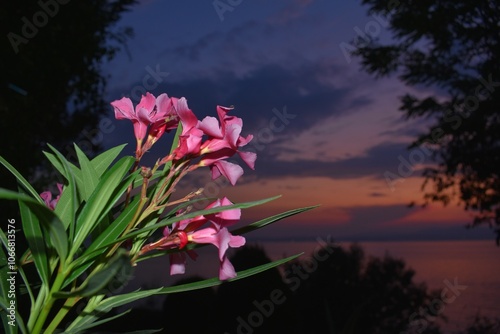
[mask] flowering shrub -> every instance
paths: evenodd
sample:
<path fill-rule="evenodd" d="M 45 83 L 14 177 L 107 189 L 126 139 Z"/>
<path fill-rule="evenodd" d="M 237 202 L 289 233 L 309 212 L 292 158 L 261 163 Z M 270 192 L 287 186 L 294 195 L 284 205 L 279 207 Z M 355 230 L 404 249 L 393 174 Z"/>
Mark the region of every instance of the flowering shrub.
<path fill-rule="evenodd" d="M 51 152 L 43 152 L 65 181 L 57 185 L 59 193 L 55 197 L 49 190 L 40 194 L 1 156 L 0 161 L 18 180 L 19 188 L 17 192 L 0 188 L 0 199 L 18 200 L 23 230 L 29 249 L 11 264 L 0 267 L 0 305 L 5 312 L 1 313 L 6 333 L 51 333 L 63 329 L 65 333 L 81 333 L 116 317 L 101 318 L 112 309 L 149 296 L 202 288 L 220 284 L 221 280 L 234 280 L 244 278 L 276 266 L 296 257 L 292 257 L 236 273 L 226 254 L 228 249 L 244 246 L 246 240 L 242 235 L 284 218 L 314 208 L 308 207 L 287 211 L 238 228 L 233 227 L 239 221 L 242 209 L 266 203 L 278 197 L 237 204 L 226 198 L 214 199 L 203 210 L 193 211 L 194 203 L 201 200 L 202 189 L 173 200 L 172 195 L 183 176 L 199 168 L 208 167 L 212 178 L 224 177 L 234 186 L 243 173 L 243 167 L 226 160 L 237 154 L 249 168 L 255 169 L 256 153 L 244 151 L 244 147 L 252 140 L 252 135 L 241 136 L 243 120 L 231 114 L 233 108 L 217 106 L 218 119 L 209 116 L 200 121 L 189 108 L 186 99 L 170 97 L 165 94 L 155 97 L 148 92 L 134 109 L 131 99 L 125 98 L 112 102 L 116 118 L 132 120 L 136 141 L 135 156 L 124 156 L 115 162 L 125 145 L 117 146 L 90 160 L 75 144 L 78 166 L 70 162 L 56 149 L 49 145 Z M 197 259 L 195 249 L 208 244 L 218 247 L 220 260 L 219 277 L 183 285 L 116 294 L 117 288 L 125 284 L 133 267 L 142 261 L 167 254 L 170 262 L 170 274 L 184 274 L 187 257 Z M 18 272 L 32 305 L 26 321 L 12 306 L 12 296 L 8 295 L 7 276 Z M 152 166 L 142 166 L 141 159 L 164 134 L 172 130 L 176 131 L 170 150 Z M 12 244 L 11 235 L 1 230 L 0 239 L 11 260 Z M 35 266 L 37 277 L 28 277 L 25 268 Z M 70 312 L 79 303 L 79 312 Z"/>

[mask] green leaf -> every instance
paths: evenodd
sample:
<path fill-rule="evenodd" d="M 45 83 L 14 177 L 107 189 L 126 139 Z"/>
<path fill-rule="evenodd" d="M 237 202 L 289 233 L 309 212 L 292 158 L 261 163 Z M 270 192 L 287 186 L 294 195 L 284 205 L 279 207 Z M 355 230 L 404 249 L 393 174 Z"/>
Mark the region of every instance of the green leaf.
<path fill-rule="evenodd" d="M 318 207 L 318 205 L 312 206 L 290 210 L 267 218 L 258 221 L 248 225 L 231 231 L 231 234 L 236 235 L 240 235 L 251 232 L 266 226 L 283 219 Z M 166 255 L 167 254 L 183 251 L 183 250 L 174 249 L 170 250 L 157 251 L 152 252 L 138 258 L 136 262 L 140 262 L 148 259 Z M 209 244 L 197 244 L 191 243 L 186 246 L 185 250 L 190 250 L 198 248 L 207 246 Z"/>
<path fill-rule="evenodd" d="M 45 151 L 43 151 L 43 153 L 55 169 L 62 175 L 66 178 L 66 172 L 62 162 L 60 160 L 55 154 Z M 75 172 L 75 170 L 80 170 L 75 165 L 69 162 L 68 162 L 73 172 Z"/>
<path fill-rule="evenodd" d="M 108 169 L 110 165 L 116 158 L 127 144 L 124 144 L 110 149 L 102 153 L 91 160 L 91 163 L 94 169 L 99 177 Z"/>
<path fill-rule="evenodd" d="M 43 201 L 40 197 L 38 193 L 24 177 L 9 163 L 2 157 L 0 155 L 0 163 L 6 167 L 16 178 L 22 188 L 35 199 L 41 203 L 43 203 Z"/>
<path fill-rule="evenodd" d="M 69 227 L 72 221 L 74 221 L 75 213 L 73 210 L 74 205 L 72 205 L 74 200 L 74 186 L 68 185 L 63 187 L 63 191 L 57 204 L 54 211 L 57 216 L 59 217 L 63 224 L 65 229 Z M 76 207 L 78 207 L 80 203 L 76 203 Z"/>
<path fill-rule="evenodd" d="M 100 294 L 109 293 L 114 291 L 104 289 L 112 282 L 117 282 L 122 286 L 130 276 L 132 268 L 129 257 L 124 249 L 119 249 L 117 253 L 109 260 L 104 268 L 89 276 L 81 286 L 81 287 L 70 292 L 66 292 L 62 291 L 54 293 L 54 297 L 59 298 L 67 298 L 77 296 L 88 297 Z"/>
<path fill-rule="evenodd" d="M 171 218 L 165 219 L 158 223 L 153 226 L 149 226 L 141 228 L 133 232 L 128 233 L 127 235 L 118 239 L 113 242 L 122 241 L 139 235 L 145 232 L 155 230 L 162 227 L 170 225 L 181 220 L 192 218 L 196 217 L 200 215 L 206 215 L 220 212 L 233 209 L 243 209 L 264 204 L 265 203 L 269 202 L 281 197 L 281 195 L 272 197 L 255 201 L 240 203 L 227 206 L 221 206 L 209 209 L 192 212 Z M 113 243 L 105 243 L 101 248 L 106 247 Z"/>
<path fill-rule="evenodd" d="M 172 153 L 178 146 L 180 136 L 182 133 L 183 128 L 181 123 L 179 121 L 178 126 L 176 132 L 174 136 L 169 154 L 173 154 Z M 168 161 L 164 166 L 163 171 L 163 175 L 166 175 L 172 164 L 172 161 Z"/>
<path fill-rule="evenodd" d="M 41 204 L 34 199 L 22 193 L 18 193 L 0 188 L 0 198 L 15 200 L 19 201 L 21 216 L 23 223 L 23 230 L 30 246 L 35 263 L 40 264 L 41 276 L 42 281 L 48 277 L 44 275 L 47 249 L 45 247 L 45 235 L 40 228 L 40 224 L 47 233 L 47 235 L 58 253 L 61 259 L 66 259 L 68 247 L 68 241 L 63 224 L 54 212 L 45 206 L 45 204 Z M 38 262 L 35 257 L 39 258 Z M 41 258 L 45 258 L 42 262 Z"/>
<path fill-rule="evenodd" d="M 63 168 L 65 177 L 68 183 L 67 185 L 68 187 L 67 191 L 69 192 L 70 198 L 66 204 L 69 206 L 69 212 L 66 216 L 68 220 L 62 225 L 65 229 L 69 224 L 70 230 L 70 238 L 74 238 L 73 237 L 75 230 L 75 215 L 80 203 L 77 198 L 77 187 L 73 170 L 69 161 L 55 148 L 49 144 L 47 144 L 51 149 L 54 153 L 61 164 Z M 85 183 L 85 179 L 83 182 Z M 67 243 L 66 246 L 67 249 Z M 62 258 L 65 259 L 65 257 Z"/>
<path fill-rule="evenodd" d="M 212 278 L 196 282 L 190 283 L 169 287 L 161 288 L 157 294 L 167 294 L 195 290 L 214 286 L 218 285 L 222 283 L 218 278 Z M 238 272 L 236 277 L 226 281 L 230 282 L 242 279 L 258 274 L 262 272 L 276 267 L 280 265 L 295 259 L 304 254 L 300 253 L 295 255 L 279 260 L 265 264 L 252 268 Z"/>
<path fill-rule="evenodd" d="M 319 205 L 304 207 L 291 210 L 266 218 L 234 230 L 230 232 L 234 235 L 239 235 L 253 231 L 261 228 L 280 220 L 300 213 L 311 210 L 318 207 Z"/>
<path fill-rule="evenodd" d="M 99 176 L 90 161 L 81 149 L 75 144 L 74 145 L 75 149 L 79 162 L 83 180 L 84 180 L 83 185 L 83 200 L 87 201 L 93 192 L 97 185 L 99 181 Z"/>
<path fill-rule="evenodd" d="M 57 216 L 48 208 L 44 205 L 40 205 L 40 204 L 33 201 L 24 202 L 29 208 L 36 216 L 49 237 L 52 245 L 56 250 L 58 254 L 61 261 L 65 261 L 67 257 L 68 253 L 68 238 L 63 224 Z"/>
<path fill-rule="evenodd" d="M 66 173 L 64 167 L 62 163 L 55 154 L 49 152 L 43 151 L 43 153 L 51 163 L 58 172 L 66 178 L 65 173 Z M 68 160 L 68 164 L 74 176 L 76 182 L 78 186 L 77 188 L 79 188 L 83 189 L 83 185 L 84 181 L 81 175 L 81 172 L 79 168 L 70 162 Z M 82 197 L 82 193 L 79 193 L 80 197 Z"/>
<path fill-rule="evenodd" d="M 74 261 L 75 268 L 67 278 L 63 284 L 63 288 L 66 286 L 79 276 L 92 265 L 91 259 L 92 260 L 103 253 L 103 251 L 95 251 L 98 249 L 104 244 L 117 239 L 125 229 L 128 224 L 132 219 L 139 205 L 140 198 L 136 197 L 129 205 L 119 216 L 116 220 L 112 222 L 104 232 L 100 234 L 98 238 L 91 243 L 90 245 L 80 257 Z"/>
<path fill-rule="evenodd" d="M 130 312 L 132 310 L 130 309 L 128 310 L 118 314 L 98 321 L 86 323 L 88 324 L 84 326 L 83 325 L 73 329 L 74 330 L 70 330 L 69 327 L 65 330 L 65 334 L 78 334 L 83 332 L 89 329 L 106 323 L 116 319 Z M 93 320 L 97 320 L 99 317 L 96 315 Z"/>
<path fill-rule="evenodd" d="M 21 221 L 23 222 L 23 227 L 22 229 L 24 233 L 30 249 L 34 263 L 40 278 L 44 286 L 48 287 L 49 285 L 50 271 L 46 248 L 40 222 L 37 217 L 23 201 L 19 199 L 19 205 L 21 217 Z"/>
<path fill-rule="evenodd" d="M 127 173 L 134 161 L 134 158 L 130 157 L 124 157 L 117 162 L 114 166 L 105 173 L 102 177 L 90 198 L 83 208 L 77 220 L 77 227 L 71 252 L 71 255 L 74 255 L 84 241 L 99 221 L 99 218 L 107 212 L 103 212 L 106 207 L 110 210 L 109 202 L 112 197 L 117 200 L 122 195 L 116 192 L 117 188 L 120 184 L 125 174 Z M 126 187 L 122 190 L 125 191 Z"/>
<path fill-rule="evenodd" d="M 2 250 L 0 262 L 3 265 L 0 269 L 0 279 L 2 280 L 0 283 L 0 297 L 7 299 L 7 285 L 2 285 L 7 283 L 6 279 L 7 277 L 7 273 L 14 271 L 8 267 L 8 258 L 6 253 L 3 253 L 3 250 Z M 31 287 L 38 285 L 34 282 L 29 282 L 25 274 L 23 267 L 19 265 L 19 261 L 16 256 L 16 268 L 15 268 L 20 275 L 24 282 L 24 287 L 21 282 L 21 285 L 19 290 L 22 295 L 24 293 L 23 289 L 29 294 L 30 300 L 33 305 L 35 301 L 32 291 Z M 0 240 L 8 254 L 9 247 L 8 242 L 13 238 L 8 238 L 6 234 L 0 228 Z M 11 236 L 16 234 L 9 233 L 10 237 Z M 19 230 L 13 230 L 17 233 Z M 8 231 L 12 231 L 9 228 Z"/>

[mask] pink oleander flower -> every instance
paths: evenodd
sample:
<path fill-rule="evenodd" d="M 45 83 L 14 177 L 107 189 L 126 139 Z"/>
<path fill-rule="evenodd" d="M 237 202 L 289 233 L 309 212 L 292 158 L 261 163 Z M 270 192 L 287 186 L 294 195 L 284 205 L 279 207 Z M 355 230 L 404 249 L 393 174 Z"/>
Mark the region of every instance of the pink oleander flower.
<path fill-rule="evenodd" d="M 233 236 L 226 227 L 221 228 L 215 224 L 212 224 L 208 227 L 199 230 L 187 232 L 184 230 L 180 230 L 178 225 L 174 224 L 171 232 L 168 227 L 164 229 L 164 236 L 168 238 L 171 234 L 176 236 L 179 241 L 178 247 L 183 248 L 187 243 L 204 244 L 212 244 L 219 249 L 219 262 L 220 260 L 219 277 L 220 280 L 225 280 L 236 277 L 236 273 L 226 254 L 229 247 L 233 248 L 242 247 L 245 243 L 245 238 L 241 236 Z M 186 257 L 185 253 L 174 253 L 170 255 L 170 274 L 172 275 L 185 273 Z M 196 252 L 189 250 L 185 252 L 194 260 L 197 256 Z"/>
<path fill-rule="evenodd" d="M 179 145 L 174 151 L 174 159 L 179 160 L 190 156 L 193 157 L 199 155 L 203 132 L 197 128 L 199 121 L 193 112 L 189 108 L 185 98 L 180 98 L 177 104 L 177 111 L 182 128 L 182 132 L 179 138 Z"/>
<path fill-rule="evenodd" d="M 63 185 L 59 183 L 57 183 L 57 187 L 59 191 L 59 195 L 54 199 L 52 199 L 52 193 L 49 191 L 45 191 L 40 194 L 40 196 L 49 209 L 54 210 L 59 200 L 63 190 Z"/>
<path fill-rule="evenodd" d="M 226 177 L 233 186 L 243 173 L 243 169 L 238 165 L 228 162 L 224 160 L 238 153 L 244 162 L 253 170 L 255 166 L 256 154 L 253 152 L 240 151 L 239 148 L 245 146 L 253 139 L 252 134 L 242 138 L 241 134 L 243 123 L 242 119 L 234 116 L 229 116 L 228 113 L 232 108 L 217 106 L 217 111 L 220 123 L 213 117 L 206 117 L 200 122 L 199 127 L 209 138 L 201 145 L 201 152 L 203 155 L 199 163 L 202 166 L 209 166 L 212 173 L 212 180 L 222 175 Z"/>
<path fill-rule="evenodd" d="M 132 101 L 128 98 L 124 97 L 122 99 L 111 102 L 114 109 L 116 119 L 128 119 L 132 121 L 134 128 L 134 132 L 137 142 L 137 147 L 136 154 L 140 156 L 146 151 L 162 136 L 164 132 L 174 129 L 178 126 L 178 116 L 176 110 L 177 98 L 169 98 L 167 94 L 162 94 L 156 98 L 151 93 L 147 93 L 143 95 L 140 102 L 134 109 Z M 142 143 L 147 133 L 148 137 L 147 141 L 142 148 Z"/>
<path fill-rule="evenodd" d="M 142 141 L 146 135 L 148 126 L 152 123 L 151 118 L 156 106 L 156 98 L 151 94 L 146 92 L 146 95 L 142 96 L 141 100 L 134 110 L 132 101 L 128 98 L 124 97 L 122 99 L 111 102 L 111 104 L 114 108 L 115 116 L 116 119 L 128 119 L 132 121 L 134 128 L 134 133 L 138 143 L 142 143 Z"/>
<path fill-rule="evenodd" d="M 148 136 L 148 142 L 151 142 L 151 145 L 159 139 L 164 133 L 177 128 L 179 120 L 177 112 L 177 103 L 178 99 L 173 97 L 169 98 L 167 94 L 163 93 L 156 98 L 156 113 L 151 117 L 151 121 L 152 125 L 149 129 Z"/>
<path fill-rule="evenodd" d="M 243 169 L 240 166 L 225 160 L 237 153 L 250 168 L 254 169 L 256 157 L 256 153 L 240 151 L 239 148 L 244 146 L 252 140 L 253 136 L 242 137 L 241 134 L 243 124 L 242 119 L 234 116 L 228 116 L 227 114 L 232 108 L 217 106 L 217 110 L 220 122 L 214 117 L 207 116 L 201 121 L 197 120 L 195 115 L 188 109 L 186 104 L 184 115 L 179 114 L 181 124 L 183 125 L 183 132 L 180 138 L 178 148 L 174 151 L 175 155 L 174 160 L 178 160 L 188 157 L 194 158 L 201 157 L 197 166 L 210 166 L 213 179 L 223 176 L 229 180 L 234 186 L 243 173 Z M 206 141 L 202 142 L 203 136 L 207 136 Z"/>
<path fill-rule="evenodd" d="M 202 215 L 196 217 L 180 221 L 164 228 L 163 233 L 164 237 L 158 241 L 143 247 L 143 253 L 156 248 L 163 249 L 183 249 L 188 243 L 203 244 L 212 244 L 219 249 L 219 259 L 220 263 L 219 274 L 219 279 L 224 280 L 235 277 L 236 273 L 226 254 L 229 247 L 236 248 L 245 245 L 245 238 L 241 236 L 233 236 L 226 227 L 233 225 L 240 219 L 241 213 L 241 209 L 231 209 L 204 216 Z M 185 273 L 186 260 L 188 256 L 194 260 L 197 258 L 197 253 L 191 249 L 186 251 L 174 253 L 170 254 L 170 274 L 172 275 Z M 225 197 L 208 205 L 206 209 L 231 205 L 234 204 Z M 209 226 L 202 228 L 205 225 Z"/>

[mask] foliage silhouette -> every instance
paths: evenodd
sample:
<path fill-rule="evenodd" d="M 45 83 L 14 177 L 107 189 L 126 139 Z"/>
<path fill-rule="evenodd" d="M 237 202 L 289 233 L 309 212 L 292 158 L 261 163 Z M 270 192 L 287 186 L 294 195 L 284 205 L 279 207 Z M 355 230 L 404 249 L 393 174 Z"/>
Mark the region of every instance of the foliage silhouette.
<path fill-rule="evenodd" d="M 1 2 L 0 19 L 4 40 L 0 53 L 2 60 L 0 67 L 2 75 L 0 81 L 0 139 L 3 143 L 0 154 L 16 167 L 23 175 L 38 179 L 45 172 L 39 167 L 45 160 L 41 152 L 47 142 L 59 148 L 69 157 L 74 154 L 71 142 L 84 139 L 85 147 L 79 146 L 87 153 L 95 152 L 100 143 L 98 135 L 100 115 L 109 109 L 103 98 L 107 80 L 101 73 L 101 63 L 113 57 L 131 33 L 130 28 L 117 28 L 116 24 L 122 14 L 134 4 L 137 0 L 95 0 L 85 1 L 51 0 L 41 1 L 20 0 Z M 12 177 L 6 178 L 2 167 L 2 187 L 15 188 Z"/>
<path fill-rule="evenodd" d="M 474 213 L 475 217 L 470 226 L 486 223 L 496 227 L 499 243 L 500 233 L 500 115 L 498 109 L 500 102 L 500 38 L 498 22 L 500 22 L 500 4 L 499 0 L 457 1 L 433 1 L 389 2 L 393 8 L 389 8 L 386 0 L 363 0 L 370 14 L 384 15 L 388 20 L 392 38 L 389 43 L 383 44 L 376 39 L 366 36 L 357 40 L 354 54 L 358 55 L 365 70 L 379 77 L 397 74 L 400 80 L 406 84 L 417 88 L 432 87 L 435 93 L 424 97 L 408 94 L 402 97 L 400 108 L 408 119 L 417 118 L 432 122 L 429 129 L 415 140 L 410 148 L 425 146 L 432 151 L 432 158 L 437 164 L 424 170 L 425 181 L 422 187 L 424 191 L 424 204 L 440 202 L 445 205 L 456 199 L 466 209 Z"/>
<path fill-rule="evenodd" d="M 489 319 L 484 317 L 480 317 L 478 314 L 475 319 L 472 325 L 467 329 L 466 334 L 498 334 L 500 331 L 500 319 L 497 318 L 496 320 Z"/>
<path fill-rule="evenodd" d="M 250 332 L 254 334 L 265 333 L 297 333 L 296 316 L 293 303 L 288 302 L 291 296 L 291 292 L 283 280 L 278 270 L 274 268 L 245 280 L 240 280 L 235 282 L 223 283 L 217 290 L 218 314 L 218 333 L 227 333 L 236 334 Z M 255 246 L 246 246 L 237 250 L 231 260 L 237 271 L 247 269 L 259 265 L 272 262 L 261 247 Z M 275 290 L 280 292 L 278 300 L 280 304 L 274 304 L 271 300 Z"/>
<path fill-rule="evenodd" d="M 418 284 L 413 281 L 415 272 L 407 268 L 404 262 L 390 257 L 366 259 L 363 251 L 358 245 L 353 245 L 347 250 L 331 244 L 327 246 L 334 250 L 327 259 L 317 263 L 317 269 L 311 273 L 295 292 L 297 297 L 296 304 L 297 312 L 300 316 L 301 333 L 341 333 L 345 334 L 356 333 L 397 333 L 412 330 L 415 324 L 410 321 L 412 315 L 421 307 L 426 307 L 432 299 L 438 297 L 437 292 L 429 292 L 424 284 Z M 419 327 L 421 333 L 441 333 L 435 324 L 427 324 L 426 328 Z M 295 265 L 306 268 L 307 264 L 300 260 L 295 263 L 290 264 L 288 270 Z"/>

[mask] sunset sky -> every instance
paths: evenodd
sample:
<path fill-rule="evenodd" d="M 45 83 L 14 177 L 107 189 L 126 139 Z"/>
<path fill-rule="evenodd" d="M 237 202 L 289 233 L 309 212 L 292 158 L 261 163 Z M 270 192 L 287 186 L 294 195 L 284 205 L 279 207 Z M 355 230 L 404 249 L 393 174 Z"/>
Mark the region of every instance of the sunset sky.
<path fill-rule="evenodd" d="M 215 105 L 235 106 L 235 114 L 244 119 L 244 132 L 254 134 L 256 143 L 250 148 L 258 153 L 256 171 L 246 170 L 237 187 L 223 186 L 216 196 L 227 195 L 234 203 L 282 194 L 282 198 L 266 205 L 243 213 L 243 219 L 253 220 L 297 207 L 321 204 L 320 208 L 291 218 L 254 234 L 255 238 L 283 238 L 298 239 L 329 235 L 338 240 L 380 240 L 493 238 L 488 228 L 465 230 L 464 225 L 471 221 L 470 215 L 455 205 L 445 208 L 438 206 L 408 209 L 407 204 L 422 199 L 420 169 L 431 162 L 423 150 L 408 151 L 406 147 L 425 125 L 421 122 L 404 120 L 398 109 L 398 97 L 407 92 L 423 95 L 433 92 L 430 88 L 408 88 L 394 78 L 377 80 L 362 71 L 356 59 L 350 58 L 346 52 L 350 42 L 360 34 L 367 33 L 386 41 L 389 37 L 386 20 L 370 16 L 358 1 L 295 0 L 283 1 L 211 1 L 179 0 L 173 1 L 145 0 L 124 16 L 119 25 L 133 27 L 135 34 L 126 47 L 104 70 L 110 75 L 107 98 L 111 101 L 126 95 L 136 100 L 145 87 L 155 95 L 165 92 L 171 96 L 186 97 L 190 108 L 201 118 L 207 115 L 216 116 Z M 128 122 L 114 121 L 114 131 L 103 138 L 106 147 L 133 140 L 132 127 Z M 204 171 L 185 188 L 205 185 L 209 182 L 208 169 Z M 151 155 L 168 148 L 168 138 L 159 143 Z M 387 178 L 388 173 L 405 176 L 396 181 Z"/>

